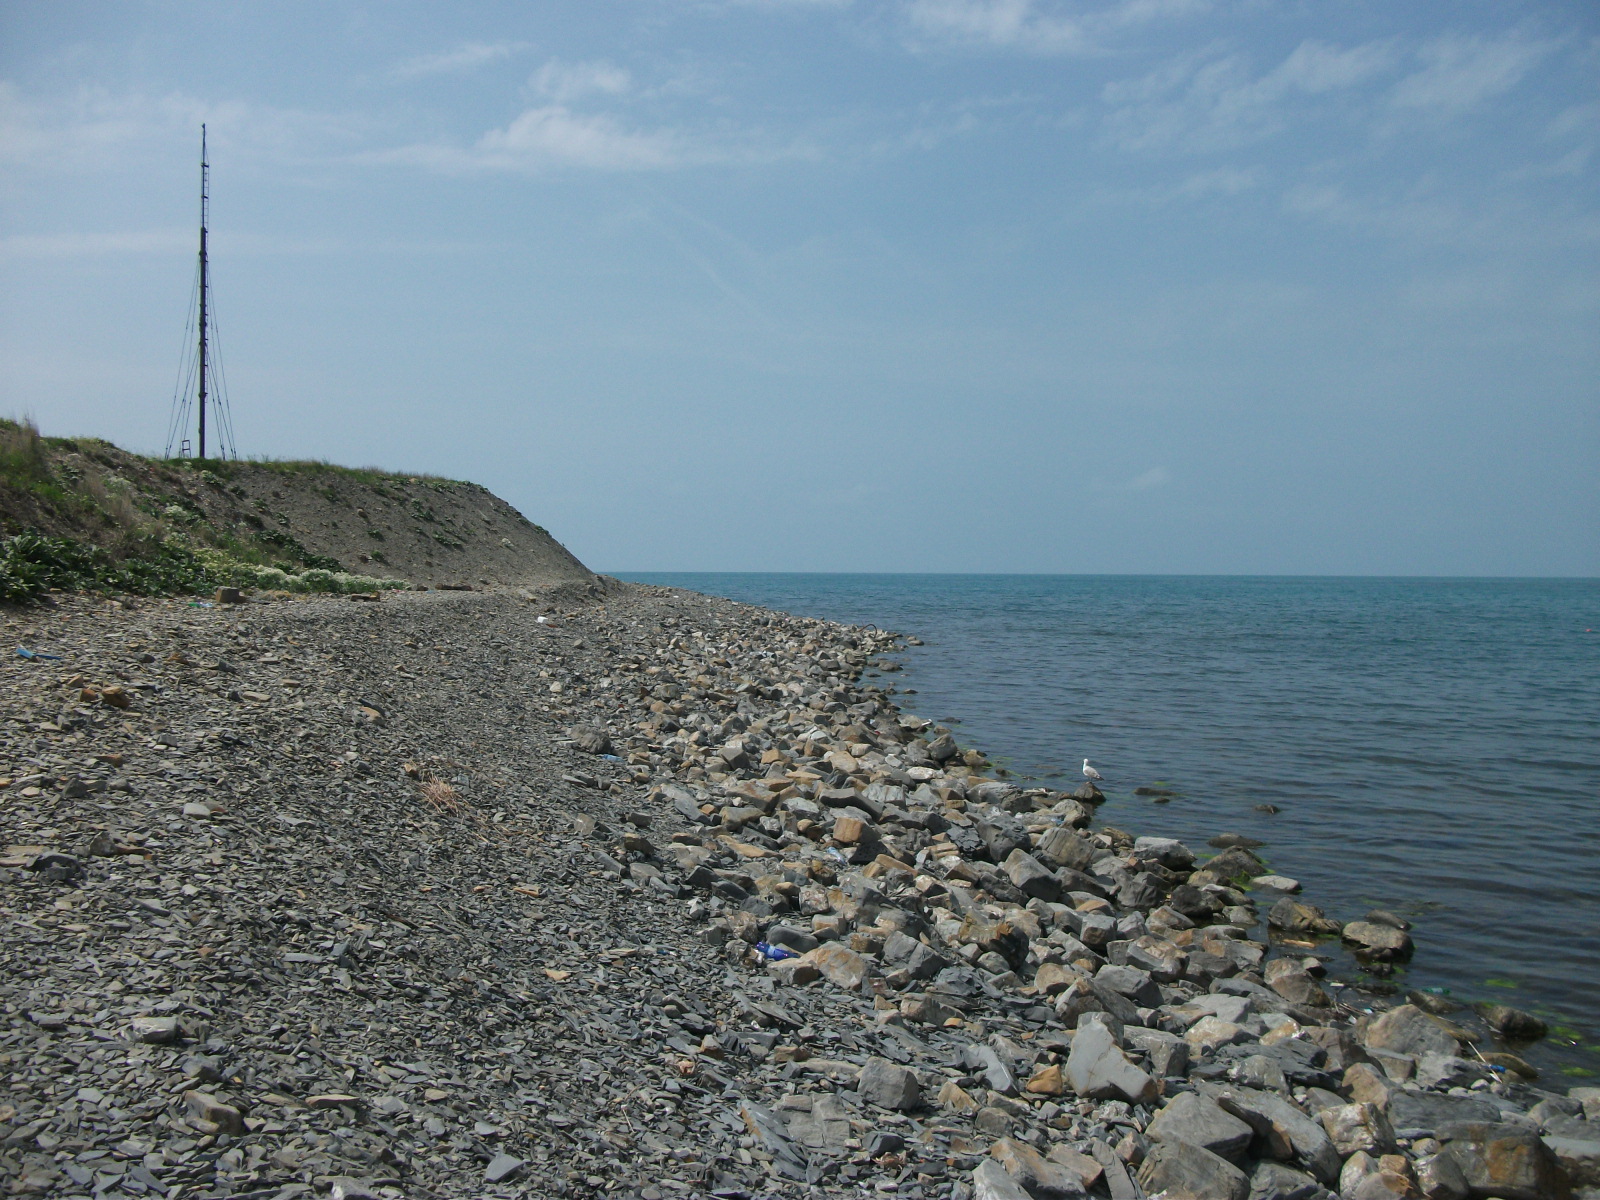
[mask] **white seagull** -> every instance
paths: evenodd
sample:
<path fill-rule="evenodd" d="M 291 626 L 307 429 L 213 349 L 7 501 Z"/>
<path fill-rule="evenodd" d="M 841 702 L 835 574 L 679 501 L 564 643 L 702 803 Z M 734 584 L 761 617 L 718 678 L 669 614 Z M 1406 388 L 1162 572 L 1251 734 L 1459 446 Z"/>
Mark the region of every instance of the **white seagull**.
<path fill-rule="evenodd" d="M 1086 779 L 1093 781 L 1100 781 L 1104 778 L 1099 771 L 1089 765 L 1089 761 L 1086 757 L 1083 761 L 1082 773 Z"/>

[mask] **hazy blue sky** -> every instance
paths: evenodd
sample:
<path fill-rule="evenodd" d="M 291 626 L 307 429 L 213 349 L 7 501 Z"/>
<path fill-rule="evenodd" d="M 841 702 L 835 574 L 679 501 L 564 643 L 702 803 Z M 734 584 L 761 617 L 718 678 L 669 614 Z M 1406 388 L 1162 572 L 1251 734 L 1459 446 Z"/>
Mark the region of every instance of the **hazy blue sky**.
<path fill-rule="evenodd" d="M 587 1 L 566 3 L 0 3 L 0 412 L 31 412 L 48 433 L 94 433 L 143 451 L 162 448 L 193 269 L 199 123 L 211 128 L 215 283 L 236 429 L 244 452 L 431 471 L 485 482 L 601 569 L 1600 574 L 1600 4 L 1218 0 Z"/>

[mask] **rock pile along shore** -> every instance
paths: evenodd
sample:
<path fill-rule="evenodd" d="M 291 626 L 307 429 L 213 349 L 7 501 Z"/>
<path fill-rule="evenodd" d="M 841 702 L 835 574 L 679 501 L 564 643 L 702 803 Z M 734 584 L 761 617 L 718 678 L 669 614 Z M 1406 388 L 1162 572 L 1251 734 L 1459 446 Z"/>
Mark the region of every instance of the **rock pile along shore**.
<path fill-rule="evenodd" d="M 1453 1011 L 1425 994 L 1382 1010 L 1321 978 L 1315 936 L 1339 933 L 1379 958 L 1410 951 L 1402 925 L 1383 913 L 1341 926 L 1302 902 L 1237 838 L 1204 861 L 1178 842 L 1095 825 L 1095 795 L 1019 789 L 862 678 L 896 637 L 658 588 L 616 585 L 597 600 L 551 593 L 437 593 L 220 605 L 69 598 L 4 616 L 10 642 L 59 659 L 10 657 L 0 681 L 0 803 L 4 814 L 0 1173 L 16 1195 L 214 1197 L 893 1196 L 993 1200 L 1167 1197 L 1541 1200 L 1600 1192 L 1600 1089 L 1541 1091 L 1493 1039 L 1540 1032 L 1516 1010 Z"/>

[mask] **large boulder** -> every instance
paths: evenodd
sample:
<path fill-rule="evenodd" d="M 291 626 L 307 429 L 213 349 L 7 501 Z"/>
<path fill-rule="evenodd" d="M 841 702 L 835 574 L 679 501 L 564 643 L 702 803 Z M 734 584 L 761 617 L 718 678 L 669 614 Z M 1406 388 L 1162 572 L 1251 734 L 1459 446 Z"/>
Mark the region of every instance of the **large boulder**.
<path fill-rule="evenodd" d="M 1445 1152 L 1454 1159 L 1474 1198 L 1494 1197 L 1498 1200 L 1570 1200 L 1572 1193 L 1570 1178 L 1555 1154 L 1535 1132 L 1521 1125 L 1503 1125 L 1456 1126 L 1451 1132 L 1457 1135 L 1446 1143 Z"/>
<path fill-rule="evenodd" d="M 1057 868 L 1065 867 L 1080 871 L 1085 871 L 1092 861 L 1095 848 L 1092 842 L 1065 826 L 1058 826 L 1044 834 L 1035 849 L 1039 857 Z"/>
<path fill-rule="evenodd" d="M 1459 1049 L 1457 1040 L 1441 1021 L 1413 1005 L 1407 1004 L 1395 1008 L 1381 1015 L 1367 1027 L 1363 1040 L 1369 1050 L 1419 1057 L 1428 1053 L 1454 1055 Z"/>
<path fill-rule="evenodd" d="M 1020 848 L 1011 851 L 1002 865 L 1011 883 L 1028 897 L 1049 902 L 1057 901 L 1061 895 L 1061 884 L 1057 877 L 1036 859 Z"/>
<path fill-rule="evenodd" d="M 1033 1200 L 1086 1200 L 1088 1194 L 1079 1174 L 1067 1166 L 1047 1159 L 1029 1144 L 1005 1137 L 994 1144 L 989 1152 L 993 1160 L 1001 1164 L 1014 1181 L 1021 1185 Z"/>
<path fill-rule="evenodd" d="M 1337 1181 L 1341 1158 L 1321 1123 L 1281 1096 L 1251 1088 L 1227 1085 L 1201 1084 L 1200 1092 L 1213 1100 L 1224 1110 L 1248 1124 L 1256 1135 L 1251 1152 L 1264 1159 L 1296 1162 L 1323 1184 L 1331 1186 Z"/>
<path fill-rule="evenodd" d="M 1156 1114 L 1146 1132 L 1151 1139 L 1158 1142 L 1178 1141 L 1201 1147 L 1224 1158 L 1237 1162 L 1242 1159 L 1254 1136 L 1251 1126 L 1226 1112 L 1211 1100 L 1192 1092 L 1185 1092 L 1178 1095 Z"/>
<path fill-rule="evenodd" d="M 1337 1196 L 1311 1177 L 1277 1162 L 1262 1161 L 1255 1164 L 1249 1177 L 1249 1200 L 1338 1200 Z"/>
<path fill-rule="evenodd" d="M 1443 1126 L 1460 1123 L 1492 1124 L 1500 1120 L 1500 1109 L 1489 1099 L 1479 1096 L 1453 1096 L 1395 1090 L 1388 1096 L 1387 1111 L 1391 1125 L 1398 1136 L 1411 1138 L 1435 1135 Z"/>
<path fill-rule="evenodd" d="M 1543 1140 L 1565 1170 L 1573 1185 L 1588 1188 L 1600 1188 L 1600 1123 L 1574 1120 L 1566 1123 L 1559 1131 L 1546 1134 Z"/>
<path fill-rule="evenodd" d="M 1148 1102 L 1157 1095 L 1157 1081 L 1132 1062 L 1120 1047 L 1109 1018 L 1100 1013 L 1085 1013 L 1079 1019 L 1067 1064 L 1067 1077 L 1077 1095 L 1095 1099 L 1117 1099 L 1135 1103 Z"/>
<path fill-rule="evenodd" d="M 1219 1156 L 1198 1146 L 1179 1141 L 1156 1143 L 1138 1171 L 1138 1181 L 1148 1194 L 1160 1194 L 1168 1200 L 1248 1200 L 1250 1187 L 1248 1178 L 1240 1169 Z"/>

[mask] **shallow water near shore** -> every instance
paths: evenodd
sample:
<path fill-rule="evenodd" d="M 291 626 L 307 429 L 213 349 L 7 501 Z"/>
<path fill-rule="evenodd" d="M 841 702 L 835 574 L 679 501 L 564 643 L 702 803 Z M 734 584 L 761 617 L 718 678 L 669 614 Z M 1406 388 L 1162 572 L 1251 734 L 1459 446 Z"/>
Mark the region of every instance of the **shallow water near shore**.
<path fill-rule="evenodd" d="M 1106 775 L 1102 822 L 1201 846 L 1224 830 L 1259 838 L 1271 868 L 1303 882 L 1307 900 L 1346 920 L 1383 906 L 1414 921 L 1417 957 L 1391 981 L 1405 987 L 1445 988 L 1459 1000 L 1493 999 L 1541 1013 L 1558 1032 L 1523 1052 L 1554 1088 L 1600 1079 L 1600 580 L 857 575 L 670 573 L 623 575 L 801 614 L 890 628 L 923 640 L 883 682 L 917 693 L 899 697 L 902 709 L 953 725 L 961 742 L 981 748 L 1021 777 L 1074 787 L 1085 755 Z M 1171 789 L 1171 800 L 1133 794 L 1136 787 Z"/>

